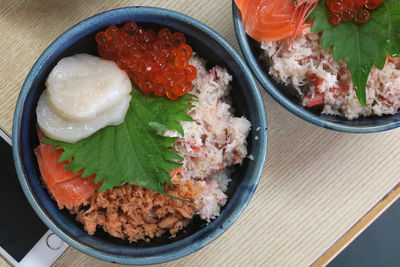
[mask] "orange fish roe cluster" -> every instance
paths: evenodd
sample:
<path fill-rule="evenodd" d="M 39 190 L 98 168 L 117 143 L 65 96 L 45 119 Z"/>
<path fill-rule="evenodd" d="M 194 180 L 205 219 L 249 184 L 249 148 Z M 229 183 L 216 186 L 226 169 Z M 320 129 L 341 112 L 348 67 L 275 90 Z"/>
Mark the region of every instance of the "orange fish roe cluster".
<path fill-rule="evenodd" d="M 133 22 L 128 22 L 121 28 L 114 26 L 110 26 L 103 32 L 96 33 L 96 40 L 100 56 L 105 59 L 115 61 L 121 69 L 125 70 L 129 77 L 135 81 L 135 82 L 145 94 L 153 93 L 158 96 L 166 95 L 170 100 L 175 100 L 192 89 L 192 81 L 196 78 L 197 74 L 196 68 L 188 63 L 193 54 L 192 48 L 187 44 L 184 34 L 177 32 L 173 33 L 167 28 L 161 29 L 157 34 L 152 30 L 145 30 Z"/>
<path fill-rule="evenodd" d="M 329 10 L 329 15 L 328 19 L 331 24 L 336 25 L 343 21 L 354 21 L 360 23 L 365 23 L 369 20 L 370 16 L 369 10 L 375 9 L 381 4 L 383 0 L 327 0 L 326 3 Z"/>

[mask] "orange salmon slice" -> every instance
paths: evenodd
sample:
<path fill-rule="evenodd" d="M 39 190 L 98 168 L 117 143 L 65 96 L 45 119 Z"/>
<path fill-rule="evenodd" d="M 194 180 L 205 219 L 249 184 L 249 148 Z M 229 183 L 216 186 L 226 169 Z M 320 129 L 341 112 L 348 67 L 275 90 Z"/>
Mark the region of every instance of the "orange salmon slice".
<path fill-rule="evenodd" d="M 57 203 L 59 208 L 61 209 L 65 207 L 69 209 L 80 206 L 85 203 L 87 199 L 95 193 L 100 187 L 102 183 L 100 182 L 95 185 L 95 175 L 85 178 L 80 177 L 83 171 L 78 172 L 76 176 L 72 170 L 67 170 L 63 168 L 69 162 L 65 161 L 60 163 L 57 162 L 64 150 L 60 149 L 54 150 L 55 146 L 40 142 L 40 145 L 33 151 L 36 155 L 42 178 L 48 189 Z M 40 139 L 44 138 L 43 135 L 38 129 L 38 134 Z"/>
<path fill-rule="evenodd" d="M 86 203 L 86 200 L 91 196 L 98 190 L 102 183 L 94 184 L 95 175 L 86 178 L 82 178 L 80 175 L 69 180 L 55 184 L 53 187 L 49 188 L 49 190 L 57 202 L 59 208 L 61 209 L 65 206 L 68 210 Z"/>
<path fill-rule="evenodd" d="M 44 181 L 49 188 L 53 187 L 56 184 L 70 179 L 76 176 L 72 170 L 68 170 L 63 168 L 69 162 L 65 161 L 60 163 L 57 162 L 63 152 L 63 149 L 53 150 L 56 147 L 41 142 L 39 147 L 35 149 L 35 153 L 37 157 L 39 165 L 40 170 Z"/>
<path fill-rule="evenodd" d="M 257 41 L 275 41 L 288 38 L 292 36 L 296 29 L 296 23 L 301 18 L 293 17 L 295 11 L 295 7 L 292 2 L 292 0 L 235 0 L 235 2 L 241 12 L 242 21 L 247 34 Z M 299 33 L 310 28 L 311 24 L 305 23 L 300 28 Z"/>

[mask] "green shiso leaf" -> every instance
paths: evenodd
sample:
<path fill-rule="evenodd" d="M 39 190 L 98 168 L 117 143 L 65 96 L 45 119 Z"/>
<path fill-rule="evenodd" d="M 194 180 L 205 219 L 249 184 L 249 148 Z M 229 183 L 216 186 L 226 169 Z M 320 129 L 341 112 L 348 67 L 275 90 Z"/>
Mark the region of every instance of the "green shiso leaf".
<path fill-rule="evenodd" d="M 361 105 L 366 105 L 366 87 L 369 75 L 374 65 L 383 70 L 387 55 L 397 58 L 400 54 L 400 0 L 384 0 L 376 10 L 371 10 L 371 16 L 369 21 L 364 24 L 358 24 L 351 22 L 342 22 L 337 25 L 330 24 L 328 20 L 328 11 L 326 5 L 326 0 L 320 0 L 319 4 L 310 16 L 308 20 L 315 19 L 311 28 L 312 32 L 322 32 L 322 48 L 327 49 L 332 48 L 334 60 L 338 61 L 344 58 L 352 76 L 353 84 L 358 98 Z"/>
<path fill-rule="evenodd" d="M 166 129 L 178 131 L 182 136 L 184 132 L 180 121 L 193 121 L 191 117 L 187 114 L 187 110 L 194 106 L 190 104 L 196 100 L 195 95 L 187 94 L 174 101 L 169 100 L 165 97 L 159 97 L 152 95 L 145 95 L 133 85 L 132 98 L 124 122 L 117 126 L 110 126 L 100 130 L 89 137 L 72 144 L 44 138 L 43 142 L 56 146 L 57 150 L 61 147 L 64 151 L 58 161 L 72 161 L 63 168 L 72 170 L 76 173 L 83 169 L 82 177 L 87 177 L 96 173 L 96 182 L 104 181 L 99 191 L 111 189 L 116 186 L 127 184 L 137 185 L 176 198 L 165 193 L 163 186 L 164 182 L 173 185 L 168 173 L 173 169 L 181 166 L 182 157 L 172 149 L 172 145 L 178 139 L 161 135 Z"/>

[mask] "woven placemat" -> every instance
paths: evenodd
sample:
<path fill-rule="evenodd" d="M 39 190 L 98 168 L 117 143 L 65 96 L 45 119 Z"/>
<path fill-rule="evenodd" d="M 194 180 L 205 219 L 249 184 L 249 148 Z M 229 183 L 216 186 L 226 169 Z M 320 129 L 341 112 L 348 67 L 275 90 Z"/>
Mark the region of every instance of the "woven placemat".
<path fill-rule="evenodd" d="M 269 97 L 261 88 L 268 118 L 269 134 L 267 158 L 261 181 L 253 198 L 243 214 L 239 218 L 222 236 L 205 248 L 187 257 L 165 264 L 165 266 L 218 266 L 229 265 L 286 266 L 290 265 L 303 266 L 312 264 L 389 191 L 399 180 L 400 164 L 397 164 L 400 148 L 399 129 L 383 133 L 363 135 L 344 134 L 323 129 L 310 124 L 291 114 Z M 99 12 L 119 7 L 135 5 L 150 5 L 172 9 L 189 15 L 207 24 L 221 34 L 237 49 L 238 47 L 232 22 L 231 5 L 230 0 L 212 1 L 204 0 L 188 1 L 184 0 L 140 1 L 32 1 L 0 1 L 0 127 L 11 133 L 13 110 L 22 84 L 31 67 L 42 52 L 56 37 L 76 23 Z M 55 266 L 105 266 L 109 264 L 83 254 L 70 247 L 56 263 Z M 0 259 L 0 266 L 7 265 L 4 260 Z"/>

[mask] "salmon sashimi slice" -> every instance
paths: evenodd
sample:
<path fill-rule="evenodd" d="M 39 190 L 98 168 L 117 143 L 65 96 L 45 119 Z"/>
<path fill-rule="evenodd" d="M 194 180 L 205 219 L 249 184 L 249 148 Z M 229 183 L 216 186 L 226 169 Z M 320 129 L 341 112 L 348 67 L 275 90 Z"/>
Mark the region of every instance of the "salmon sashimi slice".
<path fill-rule="evenodd" d="M 53 187 L 56 183 L 65 181 L 74 177 L 75 175 L 72 170 L 68 170 L 63 168 L 63 167 L 70 162 L 66 161 L 59 163 L 58 164 L 58 160 L 63 152 L 63 150 L 59 149 L 55 150 L 55 146 L 44 143 L 41 141 L 45 136 L 38 126 L 37 130 L 38 136 L 40 143 L 39 147 L 36 148 L 34 152 L 35 152 L 39 165 L 40 171 L 45 182 L 48 187 Z"/>
<path fill-rule="evenodd" d="M 63 152 L 63 149 L 54 150 L 54 146 L 41 142 L 39 147 L 35 149 L 35 153 L 37 157 L 39 165 L 40 170 L 44 181 L 49 188 L 53 187 L 56 184 L 70 179 L 76 176 L 72 170 L 68 170 L 63 168 L 69 161 L 65 161 L 58 164 L 58 160 Z"/>
<path fill-rule="evenodd" d="M 55 150 L 55 146 L 40 142 L 40 144 L 34 151 L 36 155 L 42 178 L 48 189 L 57 203 L 60 209 L 64 207 L 70 209 L 81 205 L 100 188 L 102 182 L 95 184 L 95 175 L 85 178 L 81 177 L 83 170 L 76 174 L 71 170 L 67 170 L 63 168 L 69 161 L 65 161 L 58 164 L 58 160 L 63 152 L 62 148 Z M 38 134 L 40 140 L 44 137 L 39 129 Z"/>
<path fill-rule="evenodd" d="M 275 41 L 291 37 L 296 33 L 300 33 L 309 29 L 311 24 L 309 23 L 298 25 L 303 19 L 301 12 L 297 12 L 296 7 L 291 0 L 235 0 L 235 2 L 241 12 L 242 21 L 247 34 L 257 41 Z"/>
<path fill-rule="evenodd" d="M 92 196 L 99 188 L 101 186 L 101 182 L 96 184 L 94 183 L 95 175 L 86 178 L 82 178 L 80 175 L 69 180 L 55 184 L 53 187 L 49 188 L 49 190 L 57 202 L 59 208 L 61 209 L 64 207 L 71 209 L 75 207 L 78 207 L 86 202 L 88 198 Z"/>

